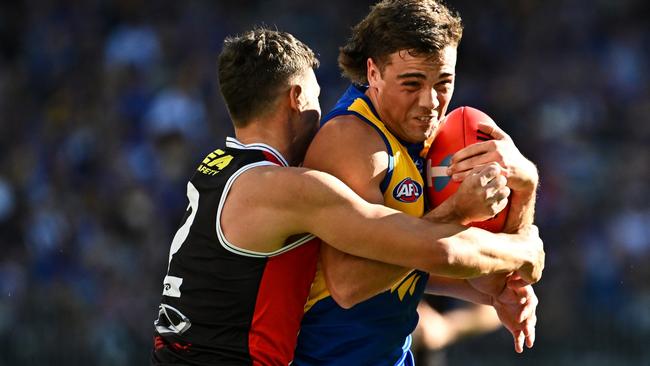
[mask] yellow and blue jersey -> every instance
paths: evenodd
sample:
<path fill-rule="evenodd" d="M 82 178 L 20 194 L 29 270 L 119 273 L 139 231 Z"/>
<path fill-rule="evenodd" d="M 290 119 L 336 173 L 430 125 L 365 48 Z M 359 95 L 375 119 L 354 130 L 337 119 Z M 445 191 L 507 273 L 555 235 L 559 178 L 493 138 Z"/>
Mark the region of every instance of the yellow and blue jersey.
<path fill-rule="evenodd" d="M 302 323 L 293 365 L 409 365 L 413 365 L 413 357 L 410 352 L 411 334 L 418 322 L 417 306 L 423 294 L 428 277 L 427 273 L 415 270 L 393 285 L 390 289 L 348 309 L 341 308 L 332 298 L 327 290 L 322 272 L 319 268 L 314 281 Z M 419 154 L 424 144 L 411 144 L 401 141 L 386 128 L 368 97 L 364 93 L 367 88 L 351 85 L 340 99 L 334 109 L 323 118 L 321 125 L 339 115 L 354 115 L 374 128 L 384 141 L 389 157 L 387 173 L 380 186 L 384 196 L 384 205 L 420 218 L 425 212 L 424 182 L 422 176 L 423 160 Z"/>

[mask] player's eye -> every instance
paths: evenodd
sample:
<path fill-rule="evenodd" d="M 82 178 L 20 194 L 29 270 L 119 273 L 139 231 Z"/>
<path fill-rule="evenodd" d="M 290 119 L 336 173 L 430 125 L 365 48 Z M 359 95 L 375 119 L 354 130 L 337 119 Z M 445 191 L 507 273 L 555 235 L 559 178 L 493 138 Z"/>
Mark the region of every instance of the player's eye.
<path fill-rule="evenodd" d="M 402 85 L 411 88 L 416 88 L 420 87 L 420 83 L 416 81 L 406 81 L 408 82 L 403 82 Z"/>
<path fill-rule="evenodd" d="M 452 80 L 444 80 L 436 84 L 436 88 L 444 90 L 448 89 L 452 84 Z"/>

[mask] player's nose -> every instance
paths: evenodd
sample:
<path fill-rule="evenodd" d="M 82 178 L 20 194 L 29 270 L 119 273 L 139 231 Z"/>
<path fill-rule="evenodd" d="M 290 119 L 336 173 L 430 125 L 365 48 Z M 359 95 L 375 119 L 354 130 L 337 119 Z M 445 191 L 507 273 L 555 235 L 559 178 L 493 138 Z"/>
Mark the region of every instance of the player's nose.
<path fill-rule="evenodd" d="M 437 95 L 437 91 L 433 88 L 427 88 L 420 93 L 419 104 L 420 107 L 425 109 L 432 110 L 436 109 L 439 105 L 439 103 Z"/>

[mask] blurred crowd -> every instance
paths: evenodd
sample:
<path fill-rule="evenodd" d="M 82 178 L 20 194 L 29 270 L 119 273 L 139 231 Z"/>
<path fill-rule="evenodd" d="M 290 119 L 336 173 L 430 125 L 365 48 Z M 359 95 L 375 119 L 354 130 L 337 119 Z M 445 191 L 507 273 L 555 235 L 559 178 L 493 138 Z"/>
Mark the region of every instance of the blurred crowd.
<path fill-rule="evenodd" d="M 27 0 L 0 4 L 0 345 L 0 365 L 146 365 L 172 237 L 186 207 L 185 185 L 200 159 L 232 133 L 216 80 L 216 59 L 224 37 L 263 24 L 291 32 L 314 49 L 320 58 L 321 105 L 326 112 L 346 87 L 336 65 L 337 47 L 342 44 L 352 26 L 366 14 L 371 1 L 244 1 Z M 447 0 L 464 18 L 465 31 L 459 52 L 454 106 L 471 105 L 489 113 L 513 138 L 521 151 L 539 165 L 541 182 L 536 219 L 547 247 L 547 270 L 537 290 L 540 301 L 537 347 L 523 356 L 515 356 L 507 333 L 454 345 L 448 354 L 452 364 L 508 364 L 525 357 L 529 364 L 640 364 L 650 359 L 650 217 L 650 4 L 642 0 L 504 0 L 485 2 Z"/>

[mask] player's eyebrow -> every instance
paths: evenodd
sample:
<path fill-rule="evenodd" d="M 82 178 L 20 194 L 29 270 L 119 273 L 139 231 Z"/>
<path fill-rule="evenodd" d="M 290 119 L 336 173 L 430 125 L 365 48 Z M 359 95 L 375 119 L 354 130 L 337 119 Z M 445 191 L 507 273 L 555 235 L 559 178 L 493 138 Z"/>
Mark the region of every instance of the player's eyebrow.
<path fill-rule="evenodd" d="M 397 78 L 400 79 L 413 78 L 426 79 L 426 75 L 425 75 L 422 73 L 414 72 L 410 72 L 412 73 L 406 73 L 398 75 Z"/>
<path fill-rule="evenodd" d="M 407 73 L 401 74 L 397 76 L 398 79 L 415 78 L 422 79 L 426 79 L 426 75 L 424 73 L 414 72 L 410 72 L 412 73 Z M 455 75 L 452 73 L 444 72 L 446 73 L 441 73 L 438 78 L 443 78 L 452 77 Z"/>

